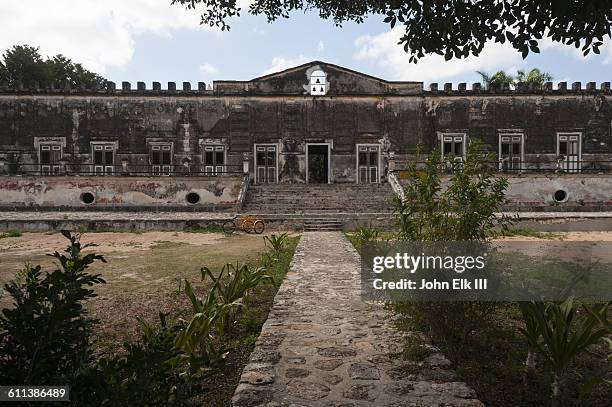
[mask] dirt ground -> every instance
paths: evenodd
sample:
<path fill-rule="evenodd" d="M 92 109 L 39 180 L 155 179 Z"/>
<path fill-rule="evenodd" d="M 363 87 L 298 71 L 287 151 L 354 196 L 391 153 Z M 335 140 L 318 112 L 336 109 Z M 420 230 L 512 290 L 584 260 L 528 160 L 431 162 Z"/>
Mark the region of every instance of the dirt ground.
<path fill-rule="evenodd" d="M 527 256 L 536 257 L 541 257 L 563 261 L 584 263 L 585 261 L 592 262 L 599 262 L 612 264 L 612 231 L 602 231 L 596 232 L 561 232 L 548 234 L 546 238 L 523 236 L 504 237 L 499 239 L 494 240 L 497 246 L 502 248 L 507 251 L 517 251 Z"/>
<path fill-rule="evenodd" d="M 210 233 L 163 232 L 140 233 L 87 233 L 82 236 L 81 243 L 94 243 L 99 246 L 86 249 L 104 255 L 108 264 L 97 263 L 89 269 L 93 272 L 100 273 L 107 283 L 96 288 L 98 296 L 90 302 L 89 308 L 93 316 L 100 319 L 97 335 L 100 352 L 116 352 L 121 350 L 124 340 L 137 336 L 138 328 L 136 315 L 157 323 L 158 312 L 175 312 L 189 309 L 190 304 L 182 292 L 181 279 L 188 279 L 198 291 L 203 292 L 205 287 L 200 278 L 200 268 L 204 266 L 217 271 L 226 263 L 254 261 L 264 249 L 263 236 L 238 234 L 228 237 L 222 234 Z M 45 254 L 63 250 L 69 242 L 60 234 L 25 233 L 19 237 L 8 237 L 0 239 L 0 281 L 2 285 L 17 275 L 26 262 L 34 265 L 39 264 L 50 270 L 55 260 Z M 4 291 L 0 297 L 0 308 L 11 304 Z"/>

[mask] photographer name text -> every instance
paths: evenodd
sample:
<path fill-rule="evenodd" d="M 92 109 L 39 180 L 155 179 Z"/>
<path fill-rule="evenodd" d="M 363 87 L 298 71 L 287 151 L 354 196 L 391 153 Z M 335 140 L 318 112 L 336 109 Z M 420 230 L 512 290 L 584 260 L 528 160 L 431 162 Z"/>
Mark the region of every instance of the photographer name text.
<path fill-rule="evenodd" d="M 459 278 L 453 279 L 450 281 L 440 281 L 436 279 L 431 280 L 421 279 L 421 281 L 403 278 L 398 281 L 385 281 L 382 279 L 373 279 L 373 285 L 374 289 L 381 290 L 423 290 L 427 291 L 444 290 L 487 290 L 487 279 L 481 278 L 471 279 Z"/>

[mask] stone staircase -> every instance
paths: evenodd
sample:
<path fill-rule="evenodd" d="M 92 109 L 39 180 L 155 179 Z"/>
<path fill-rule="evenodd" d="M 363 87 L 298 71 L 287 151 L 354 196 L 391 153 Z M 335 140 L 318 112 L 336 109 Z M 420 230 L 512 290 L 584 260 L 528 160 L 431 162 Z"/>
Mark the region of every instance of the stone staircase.
<path fill-rule="evenodd" d="M 326 222 L 332 228 L 334 219 L 329 217 L 330 214 L 367 214 L 391 214 L 393 210 L 393 191 L 388 183 L 376 184 L 349 184 L 289 184 L 259 185 L 249 186 L 242 210 L 245 213 L 263 214 L 308 215 L 312 225 L 319 223 L 324 227 Z M 323 215 L 319 220 L 316 215 Z"/>
<path fill-rule="evenodd" d="M 332 217 L 309 217 L 304 219 L 303 224 L 303 231 L 342 231 L 344 223 L 341 219 Z"/>

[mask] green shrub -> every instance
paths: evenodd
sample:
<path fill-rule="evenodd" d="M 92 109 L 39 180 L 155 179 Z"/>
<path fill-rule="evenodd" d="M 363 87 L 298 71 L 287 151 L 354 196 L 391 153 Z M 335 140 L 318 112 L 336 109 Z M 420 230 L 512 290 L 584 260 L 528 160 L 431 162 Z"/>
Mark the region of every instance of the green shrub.
<path fill-rule="evenodd" d="M 610 308 L 610 304 L 605 304 L 586 306 L 582 309 L 583 313 L 578 312 L 580 308 L 571 298 L 561 303 L 530 302 L 523 304 L 521 308 L 526 324 L 526 329 L 519 329 L 525 336 L 531 348 L 537 350 L 551 368 L 553 377 L 552 390 L 553 407 L 561 405 L 562 386 L 560 382 L 568 367 L 578 355 L 586 351 L 588 347 L 596 343 L 611 332 L 600 322 L 604 321 Z"/>
<path fill-rule="evenodd" d="M 186 226 L 184 229 L 185 232 L 192 233 L 222 233 L 223 231 L 223 227 L 217 224 L 211 223 L 212 224 L 208 224 L 205 226 Z"/>
<path fill-rule="evenodd" d="M 272 250 L 276 253 L 281 252 L 287 244 L 288 236 L 287 232 L 282 234 L 278 236 L 274 234 L 270 236 L 264 236 L 264 241 L 267 247 L 269 245 Z"/>
<path fill-rule="evenodd" d="M 191 398 L 200 391 L 199 381 L 193 380 L 185 371 L 185 356 L 173 345 L 179 327 L 174 321 L 168 322 L 166 314 L 159 313 L 160 324 L 156 327 L 139 318 L 138 319 L 142 332 L 142 336 L 140 342 L 125 342 L 126 355 L 102 358 L 86 370 L 74 387 L 84 389 L 71 399 L 79 405 L 142 406 L 168 406 L 191 405 Z"/>
<path fill-rule="evenodd" d="M 443 162 L 439 152 L 435 149 L 428 155 L 424 170 L 417 170 L 416 162 L 409 164 L 406 171 L 405 200 L 395 198 L 395 215 L 399 230 L 399 238 L 403 240 L 432 242 L 441 241 L 485 241 L 495 227 L 505 231 L 512 222 L 512 218 L 496 216 L 505 200 L 505 191 L 508 184 L 506 178 L 497 178 L 492 169 L 486 165 L 492 157 L 482 151 L 482 144 L 475 139 L 470 145 L 465 160 L 460 161 L 450 157 Z M 420 302 L 396 304 L 396 309 L 401 312 L 409 313 L 419 329 L 425 329 L 445 340 L 463 339 L 479 326 L 484 323 L 499 304 L 491 302 L 456 302 Z M 451 168 L 452 176 L 444 190 L 442 187 L 441 168 Z"/>
<path fill-rule="evenodd" d="M 253 351 L 256 345 L 257 339 L 258 339 L 258 335 L 256 334 L 252 334 L 248 336 L 243 340 L 243 343 L 247 348 L 249 351 Z"/>
<path fill-rule="evenodd" d="M 362 226 L 357 229 L 355 235 L 359 240 L 364 241 L 368 241 L 375 240 L 379 238 L 380 234 L 379 230 L 373 227 L 364 227 Z"/>
<path fill-rule="evenodd" d="M 18 237 L 22 236 L 22 233 L 20 231 L 16 230 L 10 230 L 4 233 L 0 233 L 0 238 Z"/>
<path fill-rule="evenodd" d="M 424 171 L 417 170 L 416 162 L 409 164 L 406 173 L 405 200 L 395 198 L 395 215 L 402 239 L 415 241 L 449 241 L 486 240 L 489 232 L 497 227 L 505 231 L 513 221 L 508 216 L 496 216 L 505 200 L 505 193 L 508 183 L 507 179 L 497 176 L 488 165 L 493 155 L 482 152 L 482 143 L 475 139 L 470 145 L 465 160 L 459 161 L 451 157 L 443 162 L 438 151 L 434 149 L 427 157 Z M 450 167 L 453 176 L 443 190 L 440 169 L 444 167 Z"/>
<path fill-rule="evenodd" d="M 244 327 L 247 331 L 252 332 L 259 332 L 263 324 L 257 317 L 254 313 L 246 309 L 242 314 L 239 320 L 240 325 Z"/>
<path fill-rule="evenodd" d="M 191 301 L 193 314 L 190 321 L 178 331 L 174 343 L 176 348 L 180 349 L 194 361 L 191 367 L 193 374 L 202 375 L 212 369 L 218 367 L 228 354 L 222 347 L 218 347 L 214 339 L 215 328 L 218 324 L 219 320 L 226 311 L 227 307 L 217 303 L 216 286 L 219 282 L 215 282 L 205 297 L 197 298 L 190 283 L 185 280 L 185 293 Z"/>
<path fill-rule="evenodd" d="M 97 296 L 90 287 L 104 282 L 100 275 L 87 273 L 88 266 L 96 261 L 106 262 L 102 256 L 92 253 L 83 255 L 81 250 L 92 245 L 81 246 L 78 235 L 63 231 L 63 235 L 71 241 L 64 254 L 56 252 L 52 255 L 58 262 L 58 269 L 51 272 L 43 272 L 40 266 L 26 266 L 22 280 L 12 281 L 5 285 L 5 289 L 13 300 L 13 309 L 3 309 L 0 318 L 0 379 L 3 384 L 20 385 L 63 385 L 74 382 L 77 375 L 82 368 L 93 361 L 93 351 L 90 337 L 96 320 L 92 319 L 83 305 L 85 301 Z"/>

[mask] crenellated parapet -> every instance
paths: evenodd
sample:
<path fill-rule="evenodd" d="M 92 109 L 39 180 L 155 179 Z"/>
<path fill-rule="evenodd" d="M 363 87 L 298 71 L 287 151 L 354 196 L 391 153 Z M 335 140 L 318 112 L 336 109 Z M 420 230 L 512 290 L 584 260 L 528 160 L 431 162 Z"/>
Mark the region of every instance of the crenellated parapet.
<path fill-rule="evenodd" d="M 611 94 L 611 82 L 602 82 L 598 87 L 596 82 L 591 81 L 586 83 L 586 87 L 583 87 L 581 82 L 574 82 L 568 87 L 567 82 L 558 82 L 556 89 L 553 86 L 553 82 L 545 82 L 542 88 L 535 88 L 533 84 L 517 83 L 515 87 L 511 89 L 508 84 L 501 88 L 484 89 L 481 83 L 472 83 L 469 88 L 466 83 L 460 83 L 456 84 L 450 83 L 445 83 L 441 86 L 437 83 L 431 83 L 428 88 L 423 91 L 427 95 L 441 95 L 445 96 L 456 95 L 521 95 L 538 94 L 536 95 L 549 94 L 559 95 L 568 94 Z"/>
<path fill-rule="evenodd" d="M 35 81 L 26 84 L 19 82 L 10 87 L 6 82 L 0 82 L 0 94 L 30 95 L 35 94 L 51 95 L 55 94 L 66 95 L 150 95 L 213 96 L 259 94 L 275 94 L 274 90 L 260 91 L 255 82 L 243 81 L 214 81 L 212 87 L 203 82 L 197 82 L 197 87 L 193 87 L 191 82 L 182 82 L 180 87 L 174 82 L 167 82 L 166 89 L 162 89 L 162 83 L 155 81 L 149 86 L 143 81 L 137 81 L 134 87 L 132 83 L 125 81 L 118 84 L 109 80 L 105 89 L 85 87 L 73 87 L 70 83 L 42 85 Z M 464 82 L 456 84 L 452 83 L 431 83 L 427 88 L 423 88 L 420 82 L 389 82 L 389 90 L 383 94 L 396 95 L 432 95 L 450 96 L 473 95 L 541 95 L 549 94 L 553 95 L 576 94 L 611 94 L 611 82 L 603 82 L 599 84 L 590 80 L 583 86 L 583 82 L 558 82 L 555 89 L 552 82 L 546 82 L 541 89 L 522 83 L 517 83 L 515 87 L 511 89 L 507 84 L 504 88 L 486 89 L 479 83 L 473 83 L 469 85 Z M 284 94 L 282 91 L 276 94 Z"/>
<path fill-rule="evenodd" d="M 0 82 L 0 94 L 16 94 L 21 95 L 42 94 L 47 95 L 51 94 L 72 95 L 162 95 L 180 95 L 184 96 L 213 95 L 212 88 L 204 82 L 197 82 L 197 88 L 192 88 L 191 82 L 183 82 L 180 89 L 175 82 L 167 82 L 167 89 L 162 89 L 161 82 L 152 82 L 151 87 L 147 87 L 146 83 L 139 80 L 134 88 L 130 82 L 124 81 L 119 85 L 111 81 L 107 82 L 106 88 L 92 87 L 80 86 L 82 87 L 74 87 L 69 83 L 54 83 L 46 85 L 42 85 L 36 81 L 32 81 L 26 84 L 18 82 L 11 86 L 4 82 Z"/>

